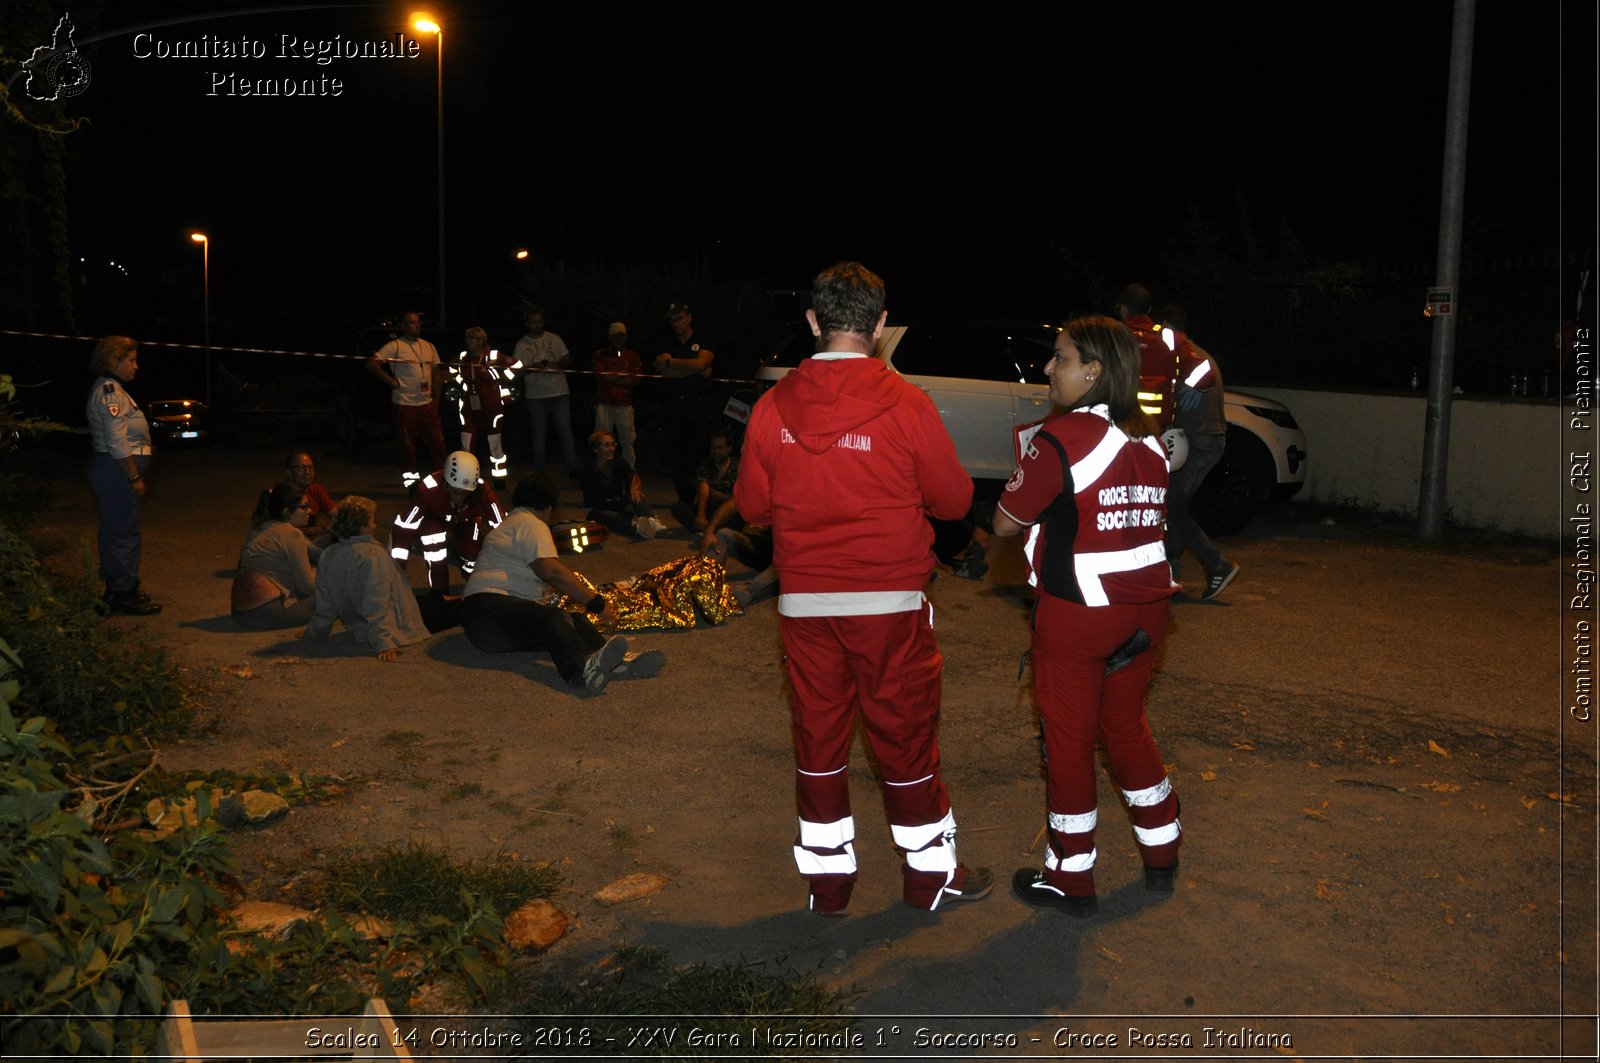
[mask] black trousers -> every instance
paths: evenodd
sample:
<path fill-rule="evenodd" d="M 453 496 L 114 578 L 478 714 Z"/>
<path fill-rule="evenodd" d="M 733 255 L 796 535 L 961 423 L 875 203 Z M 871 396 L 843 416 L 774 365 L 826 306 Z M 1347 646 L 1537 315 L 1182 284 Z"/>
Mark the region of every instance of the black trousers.
<path fill-rule="evenodd" d="M 468 638 L 478 649 L 492 653 L 541 650 L 549 652 L 560 674 L 570 685 L 582 685 L 584 661 L 606 642 L 586 617 L 577 616 L 559 608 L 504 594 L 480 593 L 462 598 L 462 624 Z"/>

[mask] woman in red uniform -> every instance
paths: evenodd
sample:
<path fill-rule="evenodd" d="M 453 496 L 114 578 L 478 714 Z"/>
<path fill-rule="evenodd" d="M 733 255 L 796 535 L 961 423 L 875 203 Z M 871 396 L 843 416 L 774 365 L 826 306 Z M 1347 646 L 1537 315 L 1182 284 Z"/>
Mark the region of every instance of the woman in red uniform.
<path fill-rule="evenodd" d="M 1145 716 L 1144 703 L 1156 652 L 1166 633 L 1171 582 L 1163 544 L 1168 474 L 1166 453 L 1137 400 L 1140 359 L 1137 341 L 1120 322 L 1101 316 L 1070 321 L 1058 337 L 1048 372 L 1051 400 L 1064 411 L 1023 433 L 1021 458 L 994 516 L 994 533 L 1005 537 L 1026 530 L 1031 583 L 1038 592 L 1032 643 L 1035 691 L 1045 735 L 1049 840 L 1044 869 L 1024 868 L 1014 873 L 1013 892 L 1025 902 L 1085 917 L 1097 910 L 1094 882 L 1096 807 L 1095 744 L 1103 744 L 1132 817 L 1148 890 L 1171 891 L 1181 837 L 1177 802 Z"/>

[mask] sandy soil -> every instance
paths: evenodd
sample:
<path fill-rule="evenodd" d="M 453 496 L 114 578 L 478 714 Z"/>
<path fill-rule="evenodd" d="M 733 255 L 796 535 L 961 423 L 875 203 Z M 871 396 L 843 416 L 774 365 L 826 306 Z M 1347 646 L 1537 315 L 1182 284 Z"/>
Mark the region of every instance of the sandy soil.
<path fill-rule="evenodd" d="M 469 858 L 505 851 L 561 865 L 567 886 L 557 900 L 577 924 L 548 962 L 578 963 L 621 942 L 666 947 L 677 962 L 742 960 L 816 971 L 831 984 L 859 987 L 869 1053 L 982 1054 L 979 1049 L 909 1039 L 981 1028 L 1017 1036 L 1011 1055 L 1491 1056 L 1593 1050 L 1593 1025 L 1558 1018 L 1593 1013 L 1595 994 L 1594 726 L 1562 737 L 1556 560 L 1540 551 L 1431 549 L 1345 529 L 1265 523 L 1225 547 L 1244 567 L 1224 606 L 1180 605 L 1148 711 L 1181 799 L 1185 840 L 1178 891 L 1165 902 L 1141 889 L 1138 860 L 1109 776 L 1101 783 L 1100 915 L 1082 922 L 1025 907 L 1005 894 L 934 915 L 900 905 L 897 867 L 868 760 L 858 744 L 852 771 L 862 875 L 849 918 L 824 922 L 801 911 L 806 891 L 792 868 L 792 762 L 773 602 L 719 627 L 637 638 L 670 656 L 664 675 L 589 696 L 568 691 L 544 656 L 482 654 L 450 631 L 381 665 L 340 634 L 322 644 L 235 629 L 227 617 L 228 583 L 256 489 L 276 476 L 279 451 L 205 451 L 163 455 L 147 512 L 144 584 L 166 607 L 156 619 L 112 621 L 162 632 L 188 668 L 217 731 L 164 749 L 168 767 L 333 773 L 355 782 L 351 792 L 237 841 L 248 884 L 264 900 L 292 891 L 293 877 L 337 851 L 426 838 Z M 1043 799 L 1030 694 L 1017 680 L 1028 604 L 1016 541 L 994 545 L 990 575 L 977 583 L 942 574 L 929 589 L 946 666 L 942 748 L 965 861 L 993 865 L 999 879 L 1040 858 Z M 386 520 L 402 498 L 386 466 L 318 454 L 320 479 L 334 492 L 375 496 Z M 613 544 L 575 561 L 596 582 L 632 574 L 687 551 L 687 538 Z M 68 566 L 94 521 L 86 486 L 67 480 L 39 526 Z M 637 869 L 664 873 L 671 885 L 651 898 L 607 909 L 591 899 L 597 888 Z"/>

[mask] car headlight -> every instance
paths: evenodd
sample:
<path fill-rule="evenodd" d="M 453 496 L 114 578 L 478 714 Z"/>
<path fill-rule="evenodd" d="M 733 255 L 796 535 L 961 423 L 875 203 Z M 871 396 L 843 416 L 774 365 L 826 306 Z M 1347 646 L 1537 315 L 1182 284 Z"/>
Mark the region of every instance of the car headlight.
<path fill-rule="evenodd" d="M 1298 425 L 1290 412 L 1285 409 L 1276 409 L 1245 405 L 1245 409 L 1255 415 L 1271 422 L 1280 427 L 1288 429 L 1298 429 Z"/>

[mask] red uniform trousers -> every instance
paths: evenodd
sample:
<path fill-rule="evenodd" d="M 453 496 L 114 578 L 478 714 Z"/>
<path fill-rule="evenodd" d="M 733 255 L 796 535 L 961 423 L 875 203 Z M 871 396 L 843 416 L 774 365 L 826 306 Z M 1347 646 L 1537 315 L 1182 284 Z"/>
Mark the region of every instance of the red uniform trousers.
<path fill-rule="evenodd" d="M 812 909 L 828 912 L 845 909 L 857 877 L 848 777 L 848 762 L 857 702 L 884 787 L 886 810 L 896 845 L 906 856 L 903 872 L 903 895 L 908 905 L 936 909 L 947 885 L 960 886 L 954 841 L 955 824 L 940 774 L 937 730 L 940 708 L 942 663 L 931 626 L 930 607 L 883 615 L 827 617 L 779 617 L 792 691 L 791 702 L 797 774 L 796 790 L 800 827 L 794 850 L 797 865 L 810 884 Z"/>
<path fill-rule="evenodd" d="M 1033 620 L 1032 658 L 1036 696 L 1045 735 L 1050 849 L 1046 859 L 1045 881 L 1073 896 L 1094 894 L 1096 796 L 1095 739 L 1105 748 L 1131 816 L 1144 865 L 1165 868 L 1175 863 L 1181 839 L 1177 801 L 1145 715 L 1144 702 L 1156 654 L 1168 627 L 1169 601 L 1090 607 L 1041 593 Z M 1140 628 L 1150 636 L 1150 648 L 1109 676 L 1105 674 L 1107 659 Z"/>
<path fill-rule="evenodd" d="M 392 416 L 400 458 L 403 483 L 408 488 L 423 475 L 423 469 L 430 470 L 442 468 L 447 454 L 444 443 L 437 404 L 431 401 L 421 406 L 391 404 Z M 419 445 L 427 452 L 428 462 L 425 466 L 418 466 L 417 453 Z"/>
<path fill-rule="evenodd" d="M 485 404 L 479 409 L 473 409 L 465 402 L 461 411 L 461 449 L 475 453 L 475 445 L 479 437 L 486 440 L 490 457 L 491 478 L 498 480 L 507 477 L 507 462 L 503 447 L 503 422 L 504 410 L 497 397 L 493 405 Z"/>

